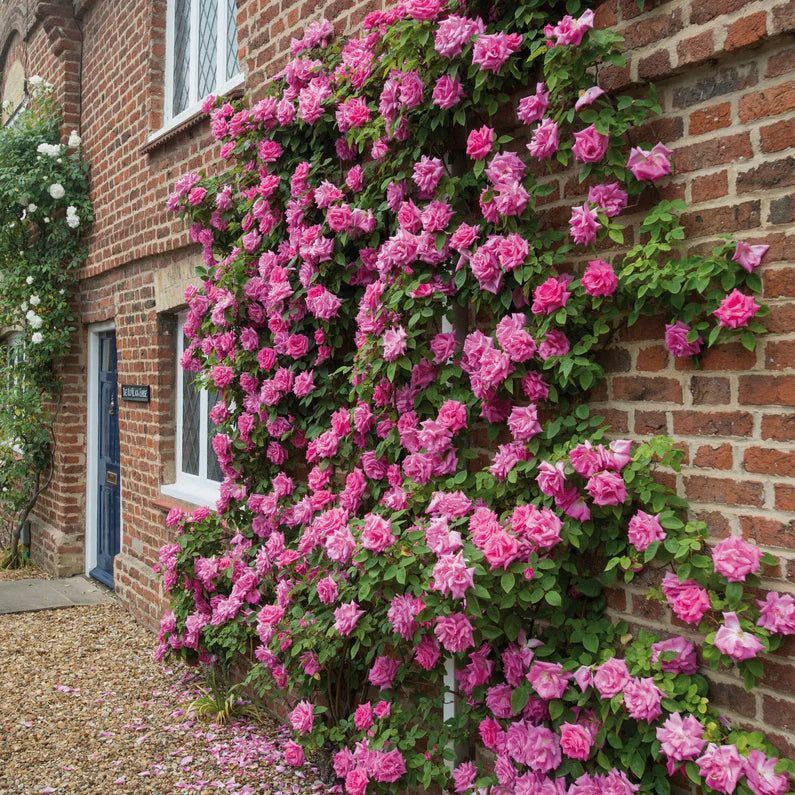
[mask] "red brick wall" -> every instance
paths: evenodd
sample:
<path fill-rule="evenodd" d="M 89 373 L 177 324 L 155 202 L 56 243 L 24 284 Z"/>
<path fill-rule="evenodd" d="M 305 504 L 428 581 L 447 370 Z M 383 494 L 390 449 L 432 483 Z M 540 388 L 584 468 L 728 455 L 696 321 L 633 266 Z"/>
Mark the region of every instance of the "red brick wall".
<path fill-rule="evenodd" d="M 617 88 L 655 80 L 666 115 L 641 139 L 659 135 L 674 151 L 676 174 L 664 189 L 665 196 L 683 196 L 690 205 L 685 217 L 689 246 L 700 247 L 722 232 L 771 246 L 762 269 L 765 300 L 770 304 L 769 331 L 753 354 L 734 344 L 708 352 L 700 370 L 671 360 L 661 344 L 663 318 L 643 322 L 622 334 L 604 355 L 610 376 L 593 397 L 620 435 L 674 434 L 687 454 L 685 467 L 674 482 L 717 536 L 740 531 L 783 558 L 781 569 L 768 572 L 770 587 L 790 587 L 795 571 L 795 275 L 792 238 L 793 118 L 795 95 L 794 7 L 790 3 L 735 0 L 648 0 L 642 13 L 634 0 L 611 0 L 597 9 L 597 22 L 623 34 L 632 56 L 628 68 L 605 67 L 598 76 L 601 86 Z M 155 272 L 190 251 L 185 229 L 162 209 L 171 185 L 185 170 L 214 167 L 207 124 L 199 123 L 151 148 L 144 144 L 162 120 L 165 0 L 81 0 L 76 4 L 83 40 L 81 93 L 74 84 L 75 49 L 64 44 L 76 30 L 67 0 L 59 13 L 40 16 L 20 27 L 26 11 L 46 4 L 18 1 L 0 9 L 0 37 L 5 43 L 15 23 L 28 46 L 29 72 L 47 76 L 72 108 L 82 103 L 81 129 L 92 168 L 92 197 L 98 218 L 88 239 L 90 252 L 75 305 L 80 327 L 73 356 L 64 368 L 66 392 L 58 434 L 57 478 L 39 509 L 40 520 L 56 530 L 35 534 L 34 555 L 64 572 L 81 569 L 85 505 L 86 325 L 115 318 L 118 337 L 120 380 L 152 384 L 153 403 L 121 411 L 124 546 L 116 564 L 117 591 L 137 615 L 152 624 L 159 611 L 157 583 L 149 572 L 159 546 L 168 538 L 162 521 L 168 504 L 159 497 L 173 454 L 174 317 L 155 311 Z M 256 96 L 289 54 L 289 40 L 310 20 L 324 15 L 336 21 L 337 33 L 354 31 L 375 3 L 313 0 L 238 0 L 240 53 L 249 93 Z M 762 724 L 795 756 L 795 704 L 792 642 L 768 663 L 768 682 L 749 696 L 729 677 L 716 675 L 713 696 L 739 722 Z M 641 583 L 614 595 L 614 611 L 637 625 L 670 626 L 668 614 L 645 601 Z M 550 211 L 570 206 L 577 189 L 563 174 L 549 204 Z"/>

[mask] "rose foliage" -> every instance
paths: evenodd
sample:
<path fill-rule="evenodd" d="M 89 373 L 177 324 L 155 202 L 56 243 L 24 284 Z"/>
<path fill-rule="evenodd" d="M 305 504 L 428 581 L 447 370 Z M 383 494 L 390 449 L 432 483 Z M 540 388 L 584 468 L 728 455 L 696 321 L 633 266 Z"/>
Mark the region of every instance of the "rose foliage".
<path fill-rule="evenodd" d="M 174 541 L 162 549 L 159 567 L 169 600 L 157 651 L 226 666 L 248 654 L 248 684 L 267 698 L 280 691 L 290 702 L 295 741 L 286 748 L 287 763 L 301 765 L 309 749 L 330 751 L 339 789 L 352 795 L 440 785 L 461 793 L 666 793 L 678 769 L 708 792 L 784 793 L 789 765 L 762 736 L 720 721 L 708 701 L 693 641 L 701 638 L 703 663 L 736 667 L 750 689 L 764 672 L 759 656 L 795 630 L 795 606 L 790 595 L 759 594 L 761 567 L 774 559 L 738 537 L 709 546 L 707 526 L 686 520 L 686 502 L 652 476 L 656 466 L 677 467 L 681 457 L 670 439 L 608 441 L 603 419 L 588 411 L 588 390 L 604 378 L 597 356 L 616 330 L 652 313 L 670 317 L 665 343 L 677 357 L 735 338 L 752 349 L 765 309 L 758 304 L 760 247 L 726 241 L 706 253 L 684 253 L 679 201 L 660 200 L 655 182 L 671 172 L 670 151 L 638 129 L 658 108 L 655 96 L 608 95 L 595 85 L 600 65 L 624 63 L 615 33 L 593 30 L 593 14 L 572 3 L 551 12 L 546 1 L 446 8 L 438 0 L 405 0 L 396 10 L 369 15 L 361 37 L 335 42 L 330 23 L 312 23 L 292 48 L 293 57 L 254 106 L 210 98 L 206 104 L 225 167 L 215 176 L 184 175 L 168 203 L 191 220 L 191 234 L 204 250 L 203 286 L 188 291 L 184 366 L 222 396 L 211 412 L 218 427 L 212 445 L 225 475 L 216 511 L 171 512 Z M 646 567 L 661 585 L 649 591 L 688 626 L 687 637 L 657 638 L 609 618 L 605 590 Z M 554 199 L 549 173 L 565 171 L 583 184 L 560 229 L 544 208 Z M 489 748 L 490 756 L 467 754 L 467 742 Z M 444 676 L 455 664 L 454 696 Z"/>
<path fill-rule="evenodd" d="M 50 85 L 40 77 L 29 78 L 30 104 L 0 131 L 0 332 L 4 337 L 0 353 L 0 544 L 11 546 L 11 565 L 16 565 L 19 530 L 52 476 L 54 447 L 53 422 L 59 408 L 61 387 L 54 365 L 68 354 L 74 330 L 69 303 L 76 268 L 85 260 L 86 252 L 80 236 L 93 219 L 88 193 L 88 169 L 76 131 L 61 143 L 61 116 Z"/>

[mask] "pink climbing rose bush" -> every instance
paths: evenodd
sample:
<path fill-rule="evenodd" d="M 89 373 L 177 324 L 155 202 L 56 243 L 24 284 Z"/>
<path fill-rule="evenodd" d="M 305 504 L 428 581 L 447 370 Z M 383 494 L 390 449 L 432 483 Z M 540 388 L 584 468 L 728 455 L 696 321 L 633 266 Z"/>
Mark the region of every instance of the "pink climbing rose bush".
<path fill-rule="evenodd" d="M 247 684 L 266 698 L 276 691 L 289 701 L 294 740 L 285 747 L 285 763 L 299 767 L 313 750 L 329 754 L 334 776 L 328 790 L 356 795 L 437 784 L 460 793 L 667 793 L 676 771 L 716 791 L 784 792 L 789 765 L 762 736 L 719 720 L 697 666 L 736 665 L 750 688 L 763 674 L 760 656 L 795 631 L 795 604 L 789 594 L 759 593 L 761 567 L 774 559 L 738 536 L 710 545 L 706 524 L 686 521 L 686 503 L 652 476 L 656 467 L 677 467 L 682 456 L 665 437 L 637 444 L 613 437 L 587 406 L 588 390 L 604 377 L 597 355 L 615 331 L 649 313 L 666 315 L 665 343 L 674 356 L 690 356 L 731 338 L 752 349 L 767 308 L 755 302 L 764 247 L 723 240 L 709 254 L 683 254 L 682 201 L 656 200 L 654 184 L 673 172 L 672 151 L 656 140 L 626 146 L 624 136 L 659 110 L 655 96 L 609 95 L 593 81 L 593 64 L 622 62 L 616 35 L 593 29 L 594 12 L 569 1 L 566 15 L 537 0 L 504 7 L 408 0 L 368 16 L 360 36 L 337 41 L 329 23 L 312 23 L 291 48 L 292 57 L 255 104 L 212 98 L 205 103 L 224 166 L 216 176 L 187 175 L 176 184 L 168 205 L 189 218 L 191 237 L 202 250 L 201 287 L 188 289 L 184 367 L 217 392 L 212 448 L 224 477 L 216 509 L 168 515 L 174 540 L 161 551 L 159 567 L 170 603 L 156 652 L 227 667 L 247 656 Z M 629 581 L 653 561 L 651 597 L 704 637 L 700 650 L 684 636 L 658 638 L 606 615 L 608 588 Z M 542 201 L 571 169 L 590 185 L 565 211 L 570 223 L 557 228 Z M 453 746 L 475 737 L 492 752 L 493 764 L 475 755 L 454 765 Z M 515 114 L 517 123 L 506 133 L 497 120 Z M 623 245 L 629 225 L 639 243 Z"/>

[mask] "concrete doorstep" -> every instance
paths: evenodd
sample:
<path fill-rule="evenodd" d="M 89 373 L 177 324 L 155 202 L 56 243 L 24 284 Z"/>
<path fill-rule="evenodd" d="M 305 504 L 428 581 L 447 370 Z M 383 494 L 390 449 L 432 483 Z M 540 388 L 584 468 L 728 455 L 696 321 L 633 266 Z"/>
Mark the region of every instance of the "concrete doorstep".
<path fill-rule="evenodd" d="M 0 583 L 0 614 L 28 612 L 63 608 L 86 605 L 109 603 L 113 601 L 112 593 L 103 586 L 83 576 L 50 580 L 36 579 L 26 579 Z"/>

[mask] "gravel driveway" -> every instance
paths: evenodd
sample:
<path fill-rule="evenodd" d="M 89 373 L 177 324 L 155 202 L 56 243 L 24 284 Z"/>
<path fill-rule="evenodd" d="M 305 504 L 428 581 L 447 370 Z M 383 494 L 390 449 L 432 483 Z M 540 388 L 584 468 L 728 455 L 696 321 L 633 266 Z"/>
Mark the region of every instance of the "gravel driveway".
<path fill-rule="evenodd" d="M 183 704 L 198 695 L 193 672 L 180 665 L 164 669 L 152 659 L 153 638 L 116 604 L 0 616 L 0 793 L 154 793 L 165 795 L 183 792 L 287 795 L 330 792 L 308 767 L 301 770 L 285 767 L 279 755 L 287 734 L 271 721 L 259 724 L 240 722 L 222 727 L 186 716 Z"/>

